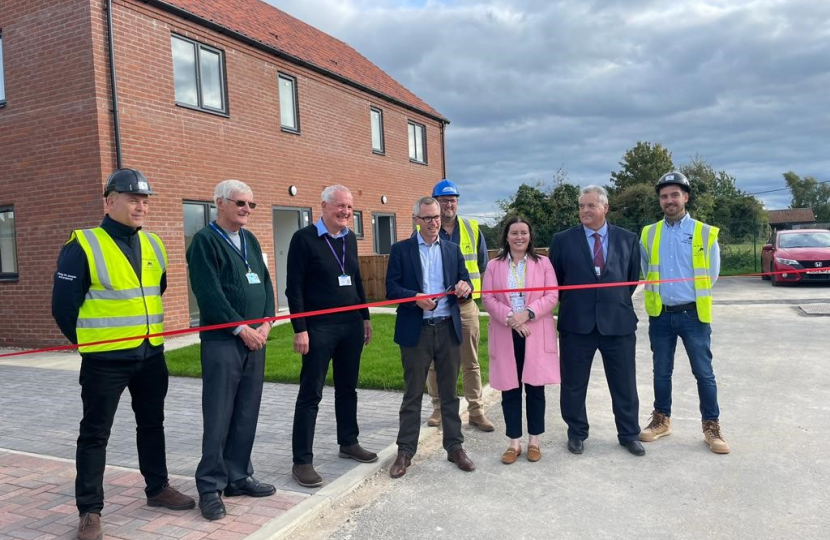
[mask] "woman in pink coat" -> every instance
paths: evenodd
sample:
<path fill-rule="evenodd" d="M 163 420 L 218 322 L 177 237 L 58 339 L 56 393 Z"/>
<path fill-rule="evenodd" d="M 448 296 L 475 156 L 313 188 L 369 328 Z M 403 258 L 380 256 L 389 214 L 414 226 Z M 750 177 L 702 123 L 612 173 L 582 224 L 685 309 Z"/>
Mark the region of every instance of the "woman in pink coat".
<path fill-rule="evenodd" d="M 502 391 L 502 408 L 510 445 L 502 456 L 502 463 L 511 464 L 521 455 L 522 419 L 522 383 L 525 389 L 528 432 L 529 436 L 527 458 L 532 463 L 541 459 L 539 437 L 544 431 L 545 405 L 545 384 L 559 384 L 560 379 L 557 338 L 552 310 L 558 300 L 558 292 L 554 290 L 543 291 L 482 294 L 483 306 L 490 315 L 489 330 L 490 386 Z M 533 238 L 531 224 L 522 216 L 514 216 L 506 220 L 498 257 L 488 263 L 482 285 L 482 291 L 550 287 L 557 286 L 554 270 L 548 258 L 536 255 L 533 249 Z"/>

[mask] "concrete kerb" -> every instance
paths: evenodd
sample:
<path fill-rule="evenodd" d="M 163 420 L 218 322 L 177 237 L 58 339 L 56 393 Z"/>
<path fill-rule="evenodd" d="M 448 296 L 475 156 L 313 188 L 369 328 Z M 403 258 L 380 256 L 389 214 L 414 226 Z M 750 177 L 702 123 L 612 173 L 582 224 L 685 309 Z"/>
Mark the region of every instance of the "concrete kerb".
<path fill-rule="evenodd" d="M 289 538 L 292 533 L 301 527 L 326 515 L 342 500 L 357 490 L 376 474 L 391 465 L 397 456 L 397 444 L 393 442 L 378 453 L 378 460 L 374 463 L 358 466 L 296 505 L 277 518 L 269 522 L 258 531 L 246 537 L 246 540 L 281 540 Z M 439 428 L 429 427 L 424 422 L 419 433 L 419 446 L 428 439 L 438 435 Z M 488 383 L 482 390 L 482 400 L 485 400 L 495 392 Z M 466 410 L 468 402 L 460 396 L 459 401 L 459 410 Z M 462 419 L 467 417 L 469 413 L 462 413 Z"/>

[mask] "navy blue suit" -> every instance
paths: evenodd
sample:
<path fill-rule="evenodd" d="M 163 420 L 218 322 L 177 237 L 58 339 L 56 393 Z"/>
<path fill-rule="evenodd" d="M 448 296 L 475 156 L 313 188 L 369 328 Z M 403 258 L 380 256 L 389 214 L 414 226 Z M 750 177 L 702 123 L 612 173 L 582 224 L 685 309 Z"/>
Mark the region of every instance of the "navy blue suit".
<path fill-rule="evenodd" d="M 423 271 L 421 265 L 417 236 L 414 235 L 410 238 L 396 243 L 392 246 L 386 276 L 387 300 L 400 299 L 413 297 L 418 293 L 423 292 Z M 424 311 L 413 302 L 398 304 L 394 338 L 395 343 L 405 347 L 412 347 L 417 345 L 420 335 Z M 456 284 L 461 280 L 467 281 L 472 286 L 459 245 L 442 239 L 440 244 L 443 261 L 444 283 L 445 289 Z M 448 299 L 456 336 L 459 344 L 462 338 L 462 330 L 460 312 L 455 295 L 449 295 Z"/>
<path fill-rule="evenodd" d="M 401 347 L 401 359 L 404 373 L 405 389 L 399 415 L 398 451 L 411 457 L 416 453 L 421 421 L 421 410 L 425 383 L 430 364 L 434 362 L 440 398 L 443 429 L 443 446 L 449 452 L 461 451 L 463 442 L 457 392 L 462 332 L 460 312 L 456 297 L 451 294 L 448 298 L 451 317 L 424 318 L 424 311 L 412 301 L 398 305 L 394 339 Z M 417 235 L 392 245 L 386 277 L 387 299 L 411 298 L 424 291 L 422 266 Z M 472 287 L 459 245 L 442 239 L 439 243 L 442 262 L 444 290 L 462 280 Z"/>
<path fill-rule="evenodd" d="M 638 421 L 639 405 L 636 383 L 636 329 L 638 320 L 630 299 L 637 285 L 559 291 L 560 304 L 557 326 L 560 342 L 561 393 L 560 398 L 561 413 L 568 426 L 568 439 L 587 439 L 589 428 L 585 403 L 592 361 L 596 351 L 600 350 L 612 401 L 619 441 L 637 440 L 640 429 Z M 553 236 L 549 254 L 560 286 L 638 281 L 640 274 L 639 238 L 633 232 L 608 224 L 608 248 L 603 272 L 597 276 L 584 229 L 581 224 Z"/>

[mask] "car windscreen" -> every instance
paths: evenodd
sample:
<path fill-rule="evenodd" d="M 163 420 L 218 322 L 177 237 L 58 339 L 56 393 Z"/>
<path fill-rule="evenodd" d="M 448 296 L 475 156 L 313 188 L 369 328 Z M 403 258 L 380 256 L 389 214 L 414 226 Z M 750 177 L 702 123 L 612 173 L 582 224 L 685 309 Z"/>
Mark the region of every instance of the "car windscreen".
<path fill-rule="evenodd" d="M 801 233 L 780 235 L 779 243 L 779 247 L 784 248 L 813 248 L 830 247 L 830 231 L 824 233 L 820 232 L 814 233 Z"/>

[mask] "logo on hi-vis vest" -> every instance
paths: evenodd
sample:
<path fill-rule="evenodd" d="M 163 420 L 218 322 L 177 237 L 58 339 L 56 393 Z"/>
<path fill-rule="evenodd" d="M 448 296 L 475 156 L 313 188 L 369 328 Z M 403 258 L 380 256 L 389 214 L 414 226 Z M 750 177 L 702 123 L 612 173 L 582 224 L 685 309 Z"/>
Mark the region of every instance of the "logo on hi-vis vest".
<path fill-rule="evenodd" d="M 145 259 L 144 263 L 144 267 L 147 268 L 154 268 L 155 265 L 154 264 L 153 260 L 149 259 Z"/>

